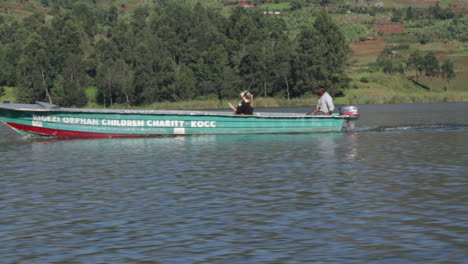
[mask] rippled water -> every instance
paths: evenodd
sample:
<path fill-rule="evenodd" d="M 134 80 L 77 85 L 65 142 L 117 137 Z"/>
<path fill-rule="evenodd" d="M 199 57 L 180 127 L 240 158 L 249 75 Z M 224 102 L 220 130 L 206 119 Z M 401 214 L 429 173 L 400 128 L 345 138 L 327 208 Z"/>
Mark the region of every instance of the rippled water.
<path fill-rule="evenodd" d="M 468 103 L 447 104 L 373 105 L 360 107 L 362 114 L 357 132 L 301 135 L 259 135 L 203 136 L 144 139 L 68 140 L 25 139 L 0 124 L 0 263 L 329 263 L 467 263 L 468 252 Z M 295 108 L 283 111 L 307 111 Z"/>

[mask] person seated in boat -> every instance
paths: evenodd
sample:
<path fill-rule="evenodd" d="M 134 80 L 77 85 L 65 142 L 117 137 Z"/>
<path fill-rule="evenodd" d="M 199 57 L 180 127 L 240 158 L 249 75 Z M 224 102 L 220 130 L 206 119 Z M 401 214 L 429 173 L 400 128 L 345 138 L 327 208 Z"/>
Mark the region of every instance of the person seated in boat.
<path fill-rule="evenodd" d="M 320 96 L 318 103 L 316 107 L 312 112 L 306 114 L 309 115 L 331 115 L 335 107 L 333 101 L 332 97 L 330 95 L 327 91 L 325 87 L 319 87 L 316 92 L 317 95 Z"/>
<path fill-rule="evenodd" d="M 253 105 L 253 96 L 250 92 L 246 91 L 245 91 L 240 94 L 242 100 L 237 107 L 234 107 L 230 102 L 229 105 L 230 109 L 237 115 L 252 115 L 254 110 Z"/>

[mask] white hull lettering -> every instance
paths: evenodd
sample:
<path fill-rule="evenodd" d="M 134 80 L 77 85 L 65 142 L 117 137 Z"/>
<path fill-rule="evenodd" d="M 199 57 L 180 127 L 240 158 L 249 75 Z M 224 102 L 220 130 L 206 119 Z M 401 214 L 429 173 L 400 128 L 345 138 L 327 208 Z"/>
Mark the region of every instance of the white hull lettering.
<path fill-rule="evenodd" d="M 43 116 L 33 115 L 33 121 L 37 121 L 50 122 L 54 122 L 58 123 L 62 121 L 61 120 L 60 117 L 54 116 Z"/>
<path fill-rule="evenodd" d="M 216 126 L 216 121 L 191 121 L 190 126 L 194 128 L 215 128 Z"/>
<path fill-rule="evenodd" d="M 130 127 L 156 127 L 179 128 L 183 128 L 189 125 L 193 128 L 216 128 L 216 121 L 190 121 L 190 123 L 186 122 L 182 120 L 131 120 L 109 119 L 96 119 L 88 118 L 68 117 L 46 116 L 37 115 L 33 115 L 32 121 L 39 125 L 39 122 L 51 122 L 68 124 L 87 125 L 100 126 L 98 125 L 107 126 Z M 177 130 L 179 134 L 185 133 L 185 130 Z"/>
<path fill-rule="evenodd" d="M 97 119 L 79 118 L 67 117 L 63 117 L 62 119 L 63 123 L 70 124 L 90 125 L 99 125 L 99 121 Z"/>
<path fill-rule="evenodd" d="M 184 121 L 176 120 L 149 120 L 146 122 L 147 126 L 154 127 L 183 127 L 184 125 Z"/>
<path fill-rule="evenodd" d="M 102 121 L 102 125 L 107 126 L 118 126 L 135 127 L 143 127 L 144 125 L 144 121 L 142 120 L 109 120 L 105 119 L 103 120 Z"/>

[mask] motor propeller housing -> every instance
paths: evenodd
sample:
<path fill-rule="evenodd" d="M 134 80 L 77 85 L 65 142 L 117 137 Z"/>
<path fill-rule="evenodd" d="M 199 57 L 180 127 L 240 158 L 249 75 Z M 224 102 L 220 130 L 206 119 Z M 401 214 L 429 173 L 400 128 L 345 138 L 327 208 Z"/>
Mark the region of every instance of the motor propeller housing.
<path fill-rule="evenodd" d="M 340 115 L 347 115 L 350 117 L 347 119 L 354 121 L 358 119 L 359 119 L 359 111 L 357 106 L 349 105 L 345 106 L 340 107 Z"/>

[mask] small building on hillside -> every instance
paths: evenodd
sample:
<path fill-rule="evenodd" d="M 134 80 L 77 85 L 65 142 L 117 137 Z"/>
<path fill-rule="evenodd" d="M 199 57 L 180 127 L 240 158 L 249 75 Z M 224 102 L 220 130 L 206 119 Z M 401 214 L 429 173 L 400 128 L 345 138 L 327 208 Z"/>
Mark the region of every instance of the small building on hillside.
<path fill-rule="evenodd" d="M 243 1 L 244 2 L 240 2 L 239 5 L 243 6 L 245 8 L 251 8 L 256 6 L 247 2 Z"/>
<path fill-rule="evenodd" d="M 270 15 L 279 15 L 282 13 L 279 11 L 264 11 L 263 14 Z"/>

